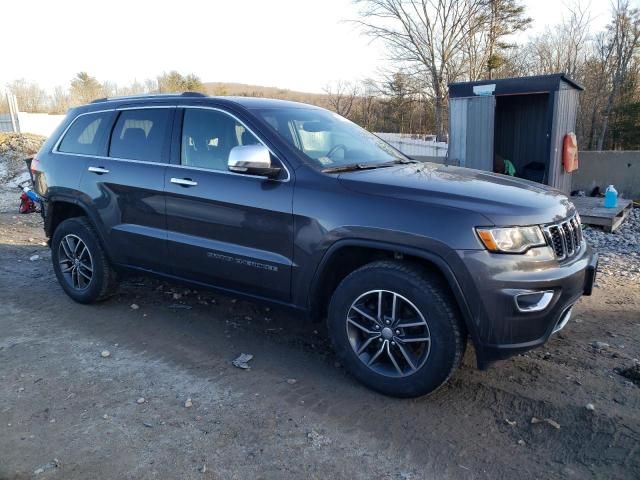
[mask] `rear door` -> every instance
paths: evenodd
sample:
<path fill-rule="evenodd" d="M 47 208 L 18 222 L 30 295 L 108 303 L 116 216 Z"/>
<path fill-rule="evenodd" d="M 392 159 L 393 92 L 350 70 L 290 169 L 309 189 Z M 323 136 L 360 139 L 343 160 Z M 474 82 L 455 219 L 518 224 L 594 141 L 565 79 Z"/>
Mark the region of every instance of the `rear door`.
<path fill-rule="evenodd" d="M 165 171 L 169 156 L 171 130 L 175 108 L 169 107 L 140 107 L 117 110 L 108 144 L 107 155 L 92 157 L 87 164 L 80 189 L 89 196 L 104 229 L 115 263 L 161 272 L 167 272 L 165 205 L 163 194 Z"/>
<path fill-rule="evenodd" d="M 221 109 L 188 107 L 178 110 L 178 118 L 183 117 L 180 134 L 175 136 L 178 146 L 175 162 L 166 169 L 165 188 L 167 203 L 168 256 L 177 276 L 251 294 L 285 301 L 289 299 L 293 246 L 293 223 L 292 212 L 293 182 L 283 163 L 282 178 L 274 179 L 230 172 L 227 167 L 228 154 L 234 146 L 262 143 L 253 132 L 236 117 Z M 281 163 L 273 155 L 272 162 Z"/>

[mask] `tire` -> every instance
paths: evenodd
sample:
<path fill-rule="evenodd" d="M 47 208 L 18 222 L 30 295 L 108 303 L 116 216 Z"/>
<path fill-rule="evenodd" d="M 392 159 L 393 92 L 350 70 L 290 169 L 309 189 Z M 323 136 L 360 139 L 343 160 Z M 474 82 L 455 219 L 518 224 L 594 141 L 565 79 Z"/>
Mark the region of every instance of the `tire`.
<path fill-rule="evenodd" d="M 329 306 L 328 329 L 336 352 L 349 372 L 366 386 L 381 393 L 396 397 L 416 397 L 434 392 L 448 380 L 460 363 L 466 347 L 466 334 L 454 299 L 440 275 L 414 265 L 393 261 L 377 261 L 364 266 L 348 275 L 335 290 Z M 394 302 L 396 314 L 392 314 Z"/>
<path fill-rule="evenodd" d="M 59 282 L 66 294 L 76 302 L 86 304 L 102 301 L 114 294 L 117 287 L 117 276 L 109 262 L 95 231 L 86 217 L 73 217 L 65 220 L 58 225 L 54 232 L 51 243 L 53 268 Z"/>

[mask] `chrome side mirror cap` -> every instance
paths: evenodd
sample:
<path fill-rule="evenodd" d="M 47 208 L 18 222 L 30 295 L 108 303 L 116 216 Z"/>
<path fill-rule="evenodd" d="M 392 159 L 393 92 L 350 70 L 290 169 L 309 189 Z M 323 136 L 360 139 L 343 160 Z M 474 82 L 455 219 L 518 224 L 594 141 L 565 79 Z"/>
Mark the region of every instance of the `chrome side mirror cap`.
<path fill-rule="evenodd" d="M 248 145 L 244 146 L 237 146 L 231 149 L 228 160 L 228 169 L 233 172 L 266 177 L 273 178 L 277 177 L 281 170 L 281 167 L 272 166 L 270 151 L 263 145 Z"/>

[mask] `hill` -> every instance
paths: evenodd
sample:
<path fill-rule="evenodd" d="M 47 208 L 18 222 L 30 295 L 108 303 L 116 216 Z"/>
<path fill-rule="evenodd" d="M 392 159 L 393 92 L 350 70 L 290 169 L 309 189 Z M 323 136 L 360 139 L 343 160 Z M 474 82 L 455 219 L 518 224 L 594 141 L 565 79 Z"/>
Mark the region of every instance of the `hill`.
<path fill-rule="evenodd" d="M 282 99 L 307 103 L 327 107 L 327 95 L 323 94 L 311 93 L 279 88 L 238 83 L 218 82 L 205 82 L 204 84 L 207 94 L 214 95 L 227 95 L 264 97 Z"/>

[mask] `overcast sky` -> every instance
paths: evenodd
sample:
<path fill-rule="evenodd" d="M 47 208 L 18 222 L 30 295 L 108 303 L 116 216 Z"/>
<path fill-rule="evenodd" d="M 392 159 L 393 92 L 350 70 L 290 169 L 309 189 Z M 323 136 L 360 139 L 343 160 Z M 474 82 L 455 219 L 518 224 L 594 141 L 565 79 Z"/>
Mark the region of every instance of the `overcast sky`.
<path fill-rule="evenodd" d="M 356 18 L 358 12 L 350 0 L 253 0 L 209 1 L 180 0 L 171 2 L 139 0 L 110 0 L 105 2 L 62 0 L 4 0 L 0 5 L 2 43 L 0 71 L 0 86 L 16 78 L 32 79 L 48 90 L 59 84 L 66 86 L 76 72 L 87 71 L 101 81 L 110 80 L 122 84 L 155 76 L 163 71 L 177 70 L 183 73 L 195 73 L 204 81 L 238 82 L 320 93 L 327 83 L 338 79 L 355 80 L 373 76 L 384 62 L 385 53 L 380 43 L 371 44 L 346 20 Z M 562 0 L 525 0 L 529 14 L 534 20 L 534 26 L 525 36 L 543 31 L 546 25 L 556 25 L 565 11 Z M 592 0 L 593 29 L 601 29 L 607 24 L 610 1 Z"/>

